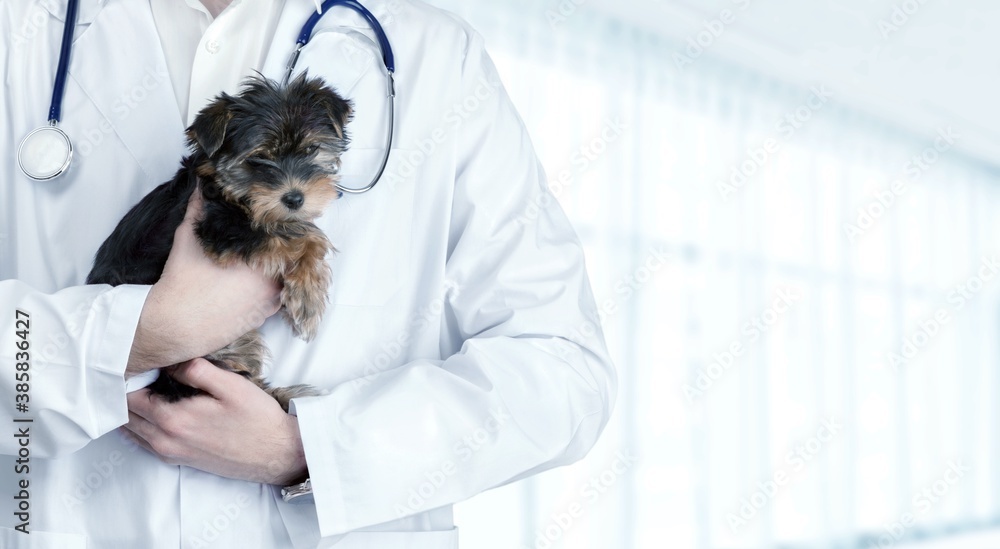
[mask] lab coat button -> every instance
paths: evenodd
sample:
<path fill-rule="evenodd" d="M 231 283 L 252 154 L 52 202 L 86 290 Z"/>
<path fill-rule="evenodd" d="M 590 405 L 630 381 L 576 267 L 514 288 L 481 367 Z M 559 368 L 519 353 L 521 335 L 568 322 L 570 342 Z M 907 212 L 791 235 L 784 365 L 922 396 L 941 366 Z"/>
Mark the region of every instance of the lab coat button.
<path fill-rule="evenodd" d="M 221 45 L 219 41 L 215 40 L 211 40 L 206 43 L 205 48 L 207 52 L 211 54 L 215 54 L 219 52 Z"/>

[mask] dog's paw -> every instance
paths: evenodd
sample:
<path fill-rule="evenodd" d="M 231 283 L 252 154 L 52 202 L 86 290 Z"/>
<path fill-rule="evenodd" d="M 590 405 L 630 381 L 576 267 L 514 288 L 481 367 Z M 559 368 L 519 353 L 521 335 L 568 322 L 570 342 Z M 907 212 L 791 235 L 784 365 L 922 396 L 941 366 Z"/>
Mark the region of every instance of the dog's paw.
<path fill-rule="evenodd" d="M 291 310 L 287 306 L 282 309 L 283 316 L 291 328 L 295 336 L 307 342 L 312 341 L 318 333 L 319 326 L 321 319 L 319 316 L 306 312 Z"/>
<path fill-rule="evenodd" d="M 326 304 L 326 290 L 319 291 L 314 287 L 306 287 L 295 283 L 289 284 L 287 280 L 281 296 L 283 307 L 282 311 L 285 319 L 288 323 L 296 336 L 308 342 L 314 339 L 318 332 Z"/>

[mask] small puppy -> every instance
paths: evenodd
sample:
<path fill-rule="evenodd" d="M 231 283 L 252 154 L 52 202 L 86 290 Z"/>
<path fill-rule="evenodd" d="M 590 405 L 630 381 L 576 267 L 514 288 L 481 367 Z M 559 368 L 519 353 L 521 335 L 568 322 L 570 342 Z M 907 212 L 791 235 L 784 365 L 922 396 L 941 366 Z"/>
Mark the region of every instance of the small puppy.
<path fill-rule="evenodd" d="M 237 96 L 222 94 L 200 112 L 186 134 L 192 151 L 172 181 L 160 185 L 129 211 L 98 251 L 87 284 L 153 284 L 159 279 L 173 244 L 174 232 L 183 220 L 191 193 L 198 191 L 204 196 L 203 217 L 195 225 L 195 232 L 207 255 L 224 266 L 241 260 L 283 283 L 281 298 L 283 316 L 297 335 L 307 341 L 315 337 L 326 303 L 331 274 L 325 256 L 335 250 L 323 232 L 312 222 L 339 193 L 336 189 L 341 156 L 348 144 L 345 127 L 352 115 L 351 104 L 319 80 L 302 75 L 285 86 L 263 78 L 248 79 Z M 291 398 L 317 393 L 310 387 L 270 388 L 260 375 L 268 351 L 256 329 L 230 345 L 206 357 L 217 366 L 244 375 L 277 399 L 286 411 Z M 199 392 L 162 374 L 149 389 L 173 401 Z"/>

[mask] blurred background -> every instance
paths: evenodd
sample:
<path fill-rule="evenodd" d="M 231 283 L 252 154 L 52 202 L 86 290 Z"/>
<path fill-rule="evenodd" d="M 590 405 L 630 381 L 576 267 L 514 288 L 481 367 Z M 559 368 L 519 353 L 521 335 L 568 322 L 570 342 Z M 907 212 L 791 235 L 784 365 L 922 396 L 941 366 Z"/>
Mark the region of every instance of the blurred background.
<path fill-rule="evenodd" d="M 1000 548 L 1000 414 L 1000 299 L 1000 169 L 1000 107 L 995 100 L 1000 71 L 1000 4 L 983 0 L 701 0 L 518 0 L 486 1 L 430 0 L 466 19 L 484 35 L 510 94 L 526 122 L 555 194 L 579 231 L 610 348 L 621 377 L 616 412 L 598 445 L 582 462 L 486 493 L 456 507 L 464 546 L 478 548 Z"/>

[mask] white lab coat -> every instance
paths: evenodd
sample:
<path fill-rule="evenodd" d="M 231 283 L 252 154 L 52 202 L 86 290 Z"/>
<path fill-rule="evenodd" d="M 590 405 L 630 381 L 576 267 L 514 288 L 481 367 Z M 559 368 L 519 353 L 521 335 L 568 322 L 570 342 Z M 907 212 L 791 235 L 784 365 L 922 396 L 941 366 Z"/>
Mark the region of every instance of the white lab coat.
<path fill-rule="evenodd" d="M 174 173 L 184 152 L 183 129 L 148 4 L 131 0 L 82 0 L 64 104 L 63 128 L 73 137 L 77 153 L 70 173 L 47 184 L 28 181 L 16 167 L 14 150 L 25 133 L 45 122 L 63 25 L 65 0 L 0 0 L 0 75 L 3 79 L 0 109 L 0 425 L 5 425 L 0 441 L 0 547 L 77 549 L 196 548 L 457 548 L 451 505 L 483 491 L 582 458 L 595 442 L 612 410 L 616 378 L 603 341 L 578 239 L 550 193 L 525 130 L 484 51 L 483 39 L 457 18 L 419 2 L 372 0 L 365 2 L 384 25 L 397 56 L 397 141 L 385 176 L 372 192 L 336 201 L 318 222 L 340 252 L 330 258 L 334 282 L 319 338 L 309 344 L 298 341 L 278 316 L 267 321 L 263 330 L 275 358 L 269 374 L 276 384 L 312 383 L 329 394 L 294 401 L 315 493 L 315 505 L 283 504 L 275 487 L 226 479 L 185 467 L 170 466 L 124 440 L 117 428 L 127 421 L 123 372 L 147 287 L 83 286 L 96 249 L 131 205 Z M 381 157 L 385 119 L 385 81 L 375 52 L 362 37 L 372 35 L 358 17 L 346 11 L 324 19 L 298 66 L 326 79 L 356 104 L 352 146 L 344 158 L 345 181 L 355 186 L 367 182 Z M 15 417 L 30 417 L 30 536 L 14 531 L 17 487 Z M 314 6 L 310 0 L 287 0 L 263 73 L 279 78 L 298 31 Z M 15 312 L 17 308 L 31 313 L 30 412 L 15 412 Z"/>

